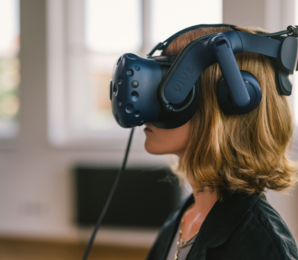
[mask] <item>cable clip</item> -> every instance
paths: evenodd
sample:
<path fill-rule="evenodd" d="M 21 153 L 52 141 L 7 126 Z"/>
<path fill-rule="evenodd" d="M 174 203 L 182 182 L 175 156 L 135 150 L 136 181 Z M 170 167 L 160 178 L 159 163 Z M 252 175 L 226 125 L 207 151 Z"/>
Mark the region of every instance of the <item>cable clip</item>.
<path fill-rule="evenodd" d="M 296 37 L 298 37 L 298 26 L 295 26 L 291 25 L 287 27 L 287 30 L 291 31 L 288 33 L 288 35 Z"/>

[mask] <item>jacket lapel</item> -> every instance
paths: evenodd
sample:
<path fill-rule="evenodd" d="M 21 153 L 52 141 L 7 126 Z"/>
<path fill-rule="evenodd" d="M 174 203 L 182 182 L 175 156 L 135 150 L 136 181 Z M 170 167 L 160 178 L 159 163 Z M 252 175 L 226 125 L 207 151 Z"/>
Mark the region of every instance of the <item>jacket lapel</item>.
<path fill-rule="evenodd" d="M 250 209 L 256 202 L 260 196 L 257 194 L 248 195 L 243 193 L 234 193 L 231 195 L 222 202 L 218 201 L 216 202 L 204 221 L 191 249 L 186 259 L 187 260 L 206 260 L 206 252 L 207 248 L 214 248 L 222 244 L 227 240 L 238 225 Z"/>

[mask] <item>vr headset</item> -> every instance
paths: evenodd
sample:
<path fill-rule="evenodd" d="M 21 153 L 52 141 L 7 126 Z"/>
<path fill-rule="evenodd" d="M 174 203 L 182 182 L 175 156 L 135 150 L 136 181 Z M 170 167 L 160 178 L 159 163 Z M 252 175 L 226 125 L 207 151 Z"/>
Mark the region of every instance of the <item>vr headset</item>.
<path fill-rule="evenodd" d="M 123 54 L 115 64 L 110 85 L 110 97 L 112 104 L 112 110 L 114 117 L 120 126 L 124 128 L 130 128 L 143 125 L 145 123 L 150 123 L 160 128 L 168 129 L 178 127 L 189 121 L 197 109 L 199 98 L 199 78 L 206 68 L 214 64 L 218 63 L 224 78 L 217 85 L 217 97 L 219 106 L 227 114 L 245 114 L 255 109 L 261 101 L 262 95 L 259 83 L 253 75 L 245 71 L 240 71 L 235 58 L 235 54 L 245 52 L 259 53 L 270 57 L 275 68 L 277 92 L 281 95 L 291 95 L 292 85 L 288 76 L 298 69 L 297 62 L 297 48 L 298 26 L 288 26 L 287 30 L 270 34 L 263 34 L 258 32 L 254 34 L 238 31 L 235 26 L 224 24 L 210 24 L 193 26 L 180 31 L 170 37 L 162 43 L 157 44 L 147 55 L 146 59 L 131 53 Z M 177 37 L 184 33 L 202 27 L 227 27 L 234 30 L 220 33 L 206 35 L 189 43 L 178 56 L 153 56 L 156 50 L 163 51 Z"/>

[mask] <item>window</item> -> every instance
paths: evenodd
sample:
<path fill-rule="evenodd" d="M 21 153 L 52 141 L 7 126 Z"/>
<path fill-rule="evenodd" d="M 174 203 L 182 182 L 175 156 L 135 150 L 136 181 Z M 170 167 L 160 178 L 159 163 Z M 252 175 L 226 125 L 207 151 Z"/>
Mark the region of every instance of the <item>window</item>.
<path fill-rule="evenodd" d="M 89 82 L 90 94 L 90 101 L 87 113 L 88 117 L 83 116 L 84 120 L 80 120 L 87 128 L 97 130 L 119 128 L 112 115 L 109 97 L 109 86 L 113 67 L 116 60 L 125 52 L 140 53 L 142 45 L 141 27 L 142 23 L 141 16 L 141 0 L 113 0 L 107 1 L 89 0 L 85 0 L 85 40 L 87 64 L 87 70 Z"/>
<path fill-rule="evenodd" d="M 0 137 L 5 138 L 10 138 L 16 135 L 18 128 L 19 99 L 18 94 L 20 80 L 19 69 L 19 60 L 18 56 L 20 47 L 19 40 L 19 2 L 16 0 L 0 0 L 0 77 Z"/>
<path fill-rule="evenodd" d="M 152 0 L 152 16 L 153 32 L 152 36 L 153 40 L 153 43 L 161 42 L 172 35 L 178 31 L 190 26 L 200 24 L 211 24 L 222 23 L 222 0 L 201 1 L 187 0 Z"/>

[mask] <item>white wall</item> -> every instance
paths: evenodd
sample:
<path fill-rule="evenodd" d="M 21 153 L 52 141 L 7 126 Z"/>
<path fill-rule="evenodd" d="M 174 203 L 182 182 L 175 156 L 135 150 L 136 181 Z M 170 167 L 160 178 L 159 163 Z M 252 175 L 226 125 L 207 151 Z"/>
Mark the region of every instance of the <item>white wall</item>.
<path fill-rule="evenodd" d="M 8 149 L 0 149 L 0 236 L 18 236 L 79 241 L 87 237 L 90 231 L 79 230 L 73 223 L 73 195 L 70 169 L 78 162 L 84 162 L 120 165 L 124 150 L 100 150 L 100 144 L 95 148 L 58 149 L 51 146 L 48 141 L 47 130 L 47 104 L 46 73 L 47 69 L 46 44 L 46 0 L 27 0 L 21 2 L 21 101 L 20 132 L 15 145 Z M 258 24 L 265 28 L 269 18 L 264 16 L 264 5 L 267 1 L 249 1 L 259 8 L 250 9 L 254 15 L 251 19 L 241 4 L 247 5 L 248 1 L 224 0 L 224 22 L 229 22 L 240 25 Z M 297 191 L 290 197 L 269 193 L 270 200 L 287 222 L 297 239 L 298 233 L 297 221 L 298 217 L 297 202 L 298 195 Z M 142 142 L 133 143 L 132 151 L 129 157 L 129 165 L 139 165 L 143 163 L 153 166 L 165 164 L 165 157 L 147 155 L 144 151 Z M 134 231 L 126 242 L 143 245 L 147 245 L 151 243 L 156 235 L 155 231 L 140 234 L 139 231 Z M 122 237 L 128 235 L 123 231 L 117 231 L 106 230 L 99 232 L 98 236 L 100 241 L 124 243 Z M 141 136 L 143 132 L 139 131 L 137 135 Z"/>

